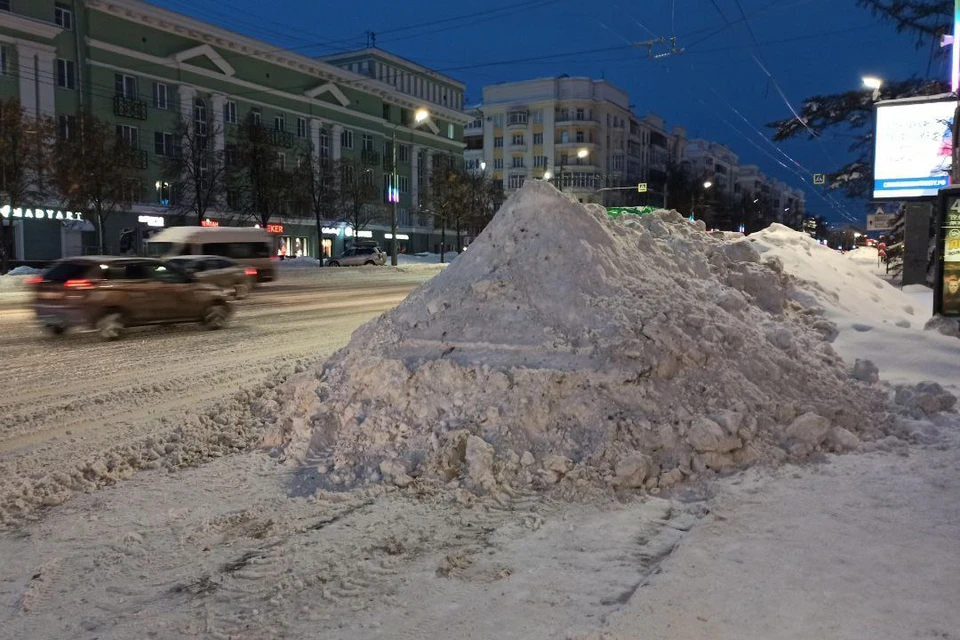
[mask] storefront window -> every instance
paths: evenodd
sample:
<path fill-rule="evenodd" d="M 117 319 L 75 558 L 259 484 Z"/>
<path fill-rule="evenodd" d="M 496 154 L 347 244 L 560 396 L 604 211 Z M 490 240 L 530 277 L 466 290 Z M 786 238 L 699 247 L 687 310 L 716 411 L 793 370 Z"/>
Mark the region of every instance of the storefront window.
<path fill-rule="evenodd" d="M 278 255 L 283 258 L 306 257 L 310 254 L 306 237 L 300 237 L 282 236 L 279 238 Z"/>

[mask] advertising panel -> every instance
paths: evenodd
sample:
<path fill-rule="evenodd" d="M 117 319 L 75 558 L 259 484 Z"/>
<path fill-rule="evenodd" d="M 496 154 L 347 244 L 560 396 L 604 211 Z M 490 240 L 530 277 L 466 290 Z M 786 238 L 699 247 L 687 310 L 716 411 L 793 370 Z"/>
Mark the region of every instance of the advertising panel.
<path fill-rule="evenodd" d="M 952 317 L 960 317 L 960 187 L 952 187 L 941 192 L 938 209 L 937 232 L 937 271 L 934 296 L 934 313 Z"/>
<path fill-rule="evenodd" d="M 897 199 L 935 197 L 939 189 L 950 185 L 949 169 L 951 164 L 952 128 L 956 100 L 922 101 L 879 103 L 876 108 L 876 129 L 873 197 L 880 199 L 893 198 Z"/>

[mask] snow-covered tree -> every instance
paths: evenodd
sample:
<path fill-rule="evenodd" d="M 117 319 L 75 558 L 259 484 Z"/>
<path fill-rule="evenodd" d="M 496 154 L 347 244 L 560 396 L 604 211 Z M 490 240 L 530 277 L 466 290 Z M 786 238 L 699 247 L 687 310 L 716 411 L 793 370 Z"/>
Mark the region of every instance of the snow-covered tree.
<path fill-rule="evenodd" d="M 894 23 L 899 31 L 912 33 L 918 37 L 918 43 L 927 38 L 937 38 L 952 31 L 954 0 L 858 0 L 858 5 L 869 9 L 877 16 Z"/>

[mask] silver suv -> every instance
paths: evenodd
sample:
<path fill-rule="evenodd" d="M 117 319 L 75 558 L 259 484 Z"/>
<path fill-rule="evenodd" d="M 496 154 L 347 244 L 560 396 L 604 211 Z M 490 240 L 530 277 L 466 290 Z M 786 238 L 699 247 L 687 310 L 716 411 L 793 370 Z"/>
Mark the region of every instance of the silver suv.
<path fill-rule="evenodd" d="M 353 266 L 372 265 L 381 266 L 386 263 L 386 254 L 380 250 L 379 245 L 359 245 L 355 247 L 345 250 L 343 254 L 334 258 L 330 258 L 327 262 L 327 266 L 335 267 L 344 266 Z"/>

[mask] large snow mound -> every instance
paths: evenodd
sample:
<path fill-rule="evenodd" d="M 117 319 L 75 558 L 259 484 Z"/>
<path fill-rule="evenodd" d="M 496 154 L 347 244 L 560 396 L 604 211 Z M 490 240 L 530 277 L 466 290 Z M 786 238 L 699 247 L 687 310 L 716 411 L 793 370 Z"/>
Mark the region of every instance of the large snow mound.
<path fill-rule="evenodd" d="M 265 442 L 277 454 L 315 469 L 310 481 L 329 490 L 385 480 L 404 487 L 418 477 L 461 483 L 474 490 L 530 486 L 664 487 L 706 470 L 729 470 L 761 462 L 804 457 L 816 451 L 850 449 L 893 428 L 881 389 L 856 379 L 828 343 L 837 330 L 820 312 L 792 302 L 793 286 L 778 260 L 763 262 L 750 243 L 712 237 L 671 210 L 614 222 L 600 210 L 572 202 L 549 185 L 535 180 L 512 196 L 469 250 L 390 312 L 356 330 L 350 344 L 319 369 L 291 381 L 278 399 L 265 400 L 261 408 L 274 424 Z"/>

